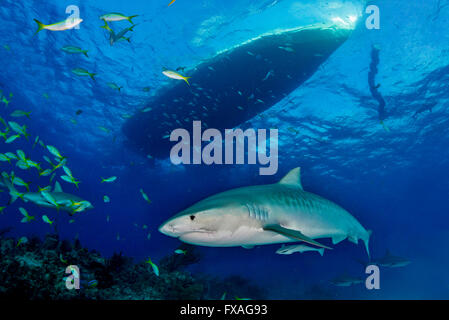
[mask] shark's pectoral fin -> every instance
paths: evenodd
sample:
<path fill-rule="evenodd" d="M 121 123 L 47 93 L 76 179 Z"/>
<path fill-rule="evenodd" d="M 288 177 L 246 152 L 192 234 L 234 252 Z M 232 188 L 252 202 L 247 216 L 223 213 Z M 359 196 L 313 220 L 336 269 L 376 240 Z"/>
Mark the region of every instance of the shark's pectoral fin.
<path fill-rule="evenodd" d="M 254 245 L 243 245 L 242 247 L 245 249 L 253 249 L 254 247 Z"/>
<path fill-rule="evenodd" d="M 267 231 L 272 231 L 281 234 L 285 236 L 305 242 L 319 247 L 331 250 L 332 248 L 325 246 L 301 233 L 300 231 L 291 229 L 285 228 L 279 225 L 268 225 L 263 227 L 263 229 Z"/>

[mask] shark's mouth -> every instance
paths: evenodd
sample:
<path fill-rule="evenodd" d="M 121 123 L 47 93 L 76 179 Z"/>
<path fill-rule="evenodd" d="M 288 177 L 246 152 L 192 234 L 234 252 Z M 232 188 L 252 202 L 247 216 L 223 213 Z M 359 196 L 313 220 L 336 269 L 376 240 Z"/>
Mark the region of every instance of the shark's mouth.
<path fill-rule="evenodd" d="M 334 25 L 319 25 L 283 30 L 263 35 L 219 53 L 212 58 L 185 72 L 190 78 L 190 87 L 182 81 L 162 89 L 147 106 L 153 108 L 148 112 L 138 112 L 124 124 L 123 130 L 128 139 L 129 145 L 142 152 L 158 158 L 168 157 L 172 146 L 168 138 L 174 129 L 184 128 L 190 131 L 194 120 L 201 120 L 205 127 L 221 130 L 236 127 L 279 102 L 309 78 L 330 55 L 349 37 L 352 29 Z"/>
<path fill-rule="evenodd" d="M 178 239 L 184 242 L 195 244 L 210 243 L 210 241 L 214 239 L 214 235 L 217 233 L 213 231 L 203 230 L 198 230 L 196 231 L 192 231 L 186 232 L 177 237 L 179 238 Z"/>

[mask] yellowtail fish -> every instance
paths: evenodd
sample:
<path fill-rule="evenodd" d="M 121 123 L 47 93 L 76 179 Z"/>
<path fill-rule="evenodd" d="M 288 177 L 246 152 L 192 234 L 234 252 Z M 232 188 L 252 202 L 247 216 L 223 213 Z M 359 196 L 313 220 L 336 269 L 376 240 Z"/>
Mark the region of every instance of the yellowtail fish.
<path fill-rule="evenodd" d="M 151 201 L 148 196 L 143 190 L 144 189 L 140 189 L 140 192 L 144 200 L 150 204 L 151 204 Z"/>
<path fill-rule="evenodd" d="M 20 126 L 18 123 L 10 121 L 8 123 L 12 130 L 19 134 L 20 135 L 24 135 L 27 140 L 29 135 L 26 131 L 27 127 L 24 125 L 25 126 Z"/>
<path fill-rule="evenodd" d="M 176 254 L 181 254 L 186 255 L 187 253 L 187 251 L 186 250 L 178 249 L 174 251 Z"/>
<path fill-rule="evenodd" d="M 1 117 L 0 116 L 0 121 L 7 129 L 8 127 L 8 126 L 5 120 Z M 0 90 L 0 94 L 1 96 L 1 92 Z"/>
<path fill-rule="evenodd" d="M 13 185 L 21 186 L 26 187 L 28 192 L 29 192 L 29 184 L 23 181 L 21 178 L 14 176 L 13 178 L 12 176 L 12 181 Z"/>
<path fill-rule="evenodd" d="M 102 126 L 98 126 L 99 129 L 106 133 L 110 133 L 110 130 L 109 129 Z"/>
<path fill-rule="evenodd" d="M 187 81 L 192 77 L 186 77 L 174 71 L 168 70 L 164 70 L 162 73 L 167 77 L 172 79 L 179 80 L 183 80 L 190 86 L 189 82 Z"/>
<path fill-rule="evenodd" d="M 8 144 L 12 143 L 13 142 L 17 139 L 20 138 L 20 135 L 13 135 L 11 136 L 7 139 L 6 139 L 5 143 Z"/>
<path fill-rule="evenodd" d="M 167 5 L 170 6 L 177 0 L 173 0 Z"/>
<path fill-rule="evenodd" d="M 88 50 L 84 50 L 78 47 L 72 46 L 65 46 L 61 48 L 61 50 L 67 53 L 72 54 L 84 54 L 87 58 L 88 56 Z"/>
<path fill-rule="evenodd" d="M 63 31 L 67 30 L 72 29 L 77 26 L 82 22 L 83 22 L 83 19 L 77 18 L 69 18 L 65 20 L 60 22 L 48 25 L 46 25 L 36 19 L 33 20 L 38 24 L 38 29 L 35 34 L 45 29 L 51 31 Z"/>
<path fill-rule="evenodd" d="M 47 145 L 47 148 L 50 153 L 56 157 L 60 159 L 64 159 L 66 157 L 63 157 L 57 148 L 53 146 L 49 145 Z M 47 159 L 49 158 L 44 157 L 44 159 L 46 158 L 46 161 L 50 161 Z"/>
<path fill-rule="evenodd" d="M 10 115 L 10 116 L 15 117 L 21 117 L 25 116 L 29 118 L 31 113 L 32 112 L 28 112 L 20 110 L 17 110 L 13 112 Z"/>
<path fill-rule="evenodd" d="M 10 152 L 6 152 L 5 154 L 8 158 L 18 160 L 18 158 L 15 154 Z"/>
<path fill-rule="evenodd" d="M 23 218 L 22 218 L 21 222 L 24 223 L 28 223 L 34 220 L 35 220 L 35 218 L 34 216 L 30 216 L 26 210 L 24 208 L 20 207 L 19 209 L 20 213 L 25 217 Z"/>
<path fill-rule="evenodd" d="M 25 153 L 21 150 L 20 149 L 16 151 L 16 153 L 19 159 L 23 161 L 26 161 L 27 160 L 26 157 Z"/>
<path fill-rule="evenodd" d="M 159 270 L 158 266 L 151 261 L 151 258 L 147 258 L 149 259 L 145 262 L 151 265 L 152 269 L 156 276 L 159 276 Z"/>
<path fill-rule="evenodd" d="M 63 168 L 63 169 L 67 176 L 74 178 L 73 177 L 72 173 L 71 171 L 68 167 L 64 165 Z"/>
<path fill-rule="evenodd" d="M 39 187 L 38 186 L 38 191 L 39 193 L 43 191 L 51 191 L 51 186 L 47 186 L 43 188 Z"/>
<path fill-rule="evenodd" d="M 68 261 L 67 260 L 63 258 L 62 254 L 60 254 L 59 257 L 60 261 L 65 264 L 68 264 Z"/>
<path fill-rule="evenodd" d="M 17 245 L 15 246 L 18 247 L 22 244 L 24 244 L 28 242 L 28 238 L 26 237 L 21 237 L 18 241 Z"/>
<path fill-rule="evenodd" d="M 293 48 L 289 47 L 287 47 L 279 46 L 278 48 L 285 51 L 293 53 L 291 52 L 295 52 Z"/>
<path fill-rule="evenodd" d="M 123 37 L 125 36 L 121 37 L 118 41 L 117 39 L 117 42 L 126 41 L 130 43 L 131 43 L 131 37 Z"/>
<path fill-rule="evenodd" d="M 8 162 L 11 163 L 10 159 L 11 161 L 11 159 L 4 154 L 0 154 L 0 161 L 4 162 Z"/>
<path fill-rule="evenodd" d="M 106 84 L 112 89 L 116 90 L 120 92 L 123 87 L 121 87 L 116 84 L 112 82 Z"/>
<path fill-rule="evenodd" d="M 134 31 L 133 28 L 138 25 L 132 25 L 131 27 L 125 28 L 120 31 L 117 33 L 111 29 L 108 25 L 106 21 L 105 22 L 105 26 L 101 27 L 104 28 L 109 32 L 110 39 L 109 39 L 111 46 L 115 43 L 123 39 L 126 33 L 131 32 L 129 31 Z"/>
<path fill-rule="evenodd" d="M 116 176 L 111 176 L 113 177 L 105 178 L 107 179 L 101 178 L 101 181 L 102 179 L 101 183 L 108 182 L 106 183 L 111 183 L 115 181 L 117 178 Z"/>
<path fill-rule="evenodd" d="M 60 176 L 61 179 L 69 183 L 74 184 L 75 184 L 76 187 L 79 188 L 78 185 L 81 182 L 76 180 L 75 179 L 73 176 L 61 175 L 63 176 Z"/>
<path fill-rule="evenodd" d="M 1 101 L 7 106 L 5 107 L 8 107 L 10 102 L 11 102 L 11 100 L 7 100 L 7 98 L 3 96 Z"/>
<path fill-rule="evenodd" d="M 39 137 L 38 135 L 35 139 L 34 143 L 32 148 L 34 149 L 34 148 L 39 141 Z"/>
<path fill-rule="evenodd" d="M 60 205 L 59 205 L 55 199 L 49 192 L 45 191 L 41 191 L 40 194 L 43 198 L 44 199 L 50 204 L 59 210 Z"/>
<path fill-rule="evenodd" d="M 385 125 L 384 121 L 380 121 L 380 123 L 383 127 L 385 131 L 390 132 L 390 129 Z"/>
<path fill-rule="evenodd" d="M 105 203 L 109 203 L 110 201 L 110 199 L 106 194 L 103 198 L 103 199 Z"/>
<path fill-rule="evenodd" d="M 91 73 L 88 71 L 84 69 L 80 68 L 76 68 L 71 70 L 75 75 L 82 76 L 90 76 L 95 82 L 95 76 L 98 74 L 94 73 Z"/>
<path fill-rule="evenodd" d="M 133 24 L 132 19 L 138 16 L 139 15 L 126 16 L 122 14 L 118 13 L 110 13 L 100 16 L 100 19 L 106 21 L 111 22 L 127 20 L 131 23 Z"/>
<path fill-rule="evenodd" d="M 42 220 L 46 223 L 50 225 L 51 225 L 55 222 L 53 221 L 52 221 L 47 217 L 49 216 L 44 215 L 43 217 L 42 215 Z"/>
<path fill-rule="evenodd" d="M 16 163 L 16 167 L 17 165 L 20 169 L 25 170 L 29 169 L 30 167 L 30 166 L 26 161 L 20 160 Z"/>

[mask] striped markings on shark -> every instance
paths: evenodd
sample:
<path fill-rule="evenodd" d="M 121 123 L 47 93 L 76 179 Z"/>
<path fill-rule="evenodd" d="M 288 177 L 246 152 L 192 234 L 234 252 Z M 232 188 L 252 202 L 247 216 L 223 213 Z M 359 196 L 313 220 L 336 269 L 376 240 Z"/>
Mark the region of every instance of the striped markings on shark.
<path fill-rule="evenodd" d="M 195 204 L 171 218 L 159 227 L 160 232 L 190 244 L 215 247 L 224 247 L 241 246 L 247 248 L 259 245 L 296 242 L 301 241 L 320 248 L 332 249 L 314 239 L 331 238 L 334 245 L 346 239 L 356 244 L 360 238 L 364 242 L 369 257 L 369 239 L 371 232 L 366 230 L 350 213 L 336 204 L 324 198 L 306 191 L 302 187 L 300 179 L 300 168 L 294 168 L 279 183 L 273 184 L 244 187 L 230 190 L 211 196 Z"/>

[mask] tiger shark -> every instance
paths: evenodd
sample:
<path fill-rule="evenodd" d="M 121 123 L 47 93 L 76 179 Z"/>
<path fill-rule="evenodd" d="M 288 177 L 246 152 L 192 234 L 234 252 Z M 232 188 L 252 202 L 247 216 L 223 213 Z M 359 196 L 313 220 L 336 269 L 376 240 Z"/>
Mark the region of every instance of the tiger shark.
<path fill-rule="evenodd" d="M 197 203 L 174 216 L 160 226 L 159 231 L 168 236 L 175 237 L 184 242 L 195 245 L 215 247 L 226 247 L 239 246 L 250 248 L 259 245 L 296 242 L 301 241 L 321 248 L 332 249 L 314 240 L 321 238 L 331 238 L 334 245 L 346 239 L 357 244 L 359 239 L 363 240 L 369 257 L 369 239 L 371 232 L 366 230 L 353 216 L 340 206 L 322 197 L 304 190 L 300 178 L 300 168 L 294 168 L 279 182 L 274 184 L 250 186 L 229 190 L 209 197 Z"/>

